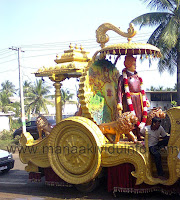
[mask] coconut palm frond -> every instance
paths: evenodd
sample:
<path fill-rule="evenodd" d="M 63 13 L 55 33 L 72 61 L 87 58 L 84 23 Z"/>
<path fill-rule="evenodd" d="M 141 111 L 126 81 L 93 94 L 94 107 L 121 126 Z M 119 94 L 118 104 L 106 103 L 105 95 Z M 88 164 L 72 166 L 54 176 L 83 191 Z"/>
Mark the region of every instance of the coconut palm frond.
<path fill-rule="evenodd" d="M 180 0 L 145 0 L 144 2 L 148 3 L 148 6 L 157 10 L 161 11 L 163 12 L 154 12 L 145 14 L 138 17 L 132 20 L 135 24 L 139 24 L 141 26 L 139 27 L 156 25 L 156 28 L 150 37 L 148 41 L 148 43 L 152 44 L 160 48 L 162 56 L 158 64 L 158 68 L 160 72 L 161 73 L 166 70 L 171 74 L 173 74 L 176 70 L 177 68 L 177 105 L 180 105 L 180 79 L 178 75 L 180 72 Z"/>
<path fill-rule="evenodd" d="M 174 1 L 172 0 L 144 0 L 145 3 L 148 3 L 148 6 L 150 9 L 162 11 L 160 10 L 169 10 L 169 11 L 173 10 L 174 5 Z"/>
<path fill-rule="evenodd" d="M 131 23 L 138 24 L 140 25 L 140 29 L 141 28 L 145 26 L 150 26 L 148 27 L 156 26 L 160 25 L 162 22 L 167 23 L 168 19 L 172 16 L 172 14 L 165 12 L 154 12 L 150 13 L 147 13 L 139 16 L 131 21 Z"/>
<path fill-rule="evenodd" d="M 1 89 L 2 87 L 1 92 L 2 92 L 6 93 L 8 97 L 13 96 L 13 94 L 15 94 L 17 90 L 16 88 L 15 90 L 15 85 L 11 82 L 8 80 L 4 81 L 6 82 L 1 83 Z"/>
<path fill-rule="evenodd" d="M 36 82 L 32 85 L 29 86 L 29 92 L 27 93 L 27 97 L 25 99 L 26 109 L 26 113 L 32 112 L 31 113 L 39 114 L 43 112 L 45 112 L 47 115 L 48 113 L 47 105 L 55 105 L 47 99 L 49 95 L 50 91 L 49 89 L 52 87 L 50 87 L 45 85 L 45 83 L 40 79 L 41 80 L 36 80 Z"/>
<path fill-rule="evenodd" d="M 163 43 L 165 43 L 166 47 L 167 45 L 169 49 L 170 47 L 170 49 L 176 46 L 178 41 L 178 26 L 177 21 L 173 18 L 171 18 L 168 23 L 163 30 L 161 34 L 160 41 L 161 39 Z"/>

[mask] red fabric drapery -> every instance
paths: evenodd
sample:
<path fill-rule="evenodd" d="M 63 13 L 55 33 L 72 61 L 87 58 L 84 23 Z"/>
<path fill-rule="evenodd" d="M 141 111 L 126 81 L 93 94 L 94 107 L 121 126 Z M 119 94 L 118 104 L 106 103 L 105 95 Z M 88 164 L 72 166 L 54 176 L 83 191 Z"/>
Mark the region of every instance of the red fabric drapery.
<path fill-rule="evenodd" d="M 30 172 L 29 175 L 29 180 L 32 182 L 41 182 L 41 173 L 39 172 Z"/>
<path fill-rule="evenodd" d="M 56 186 L 60 186 L 71 187 L 72 185 L 66 182 L 62 179 L 54 172 L 52 168 L 44 168 L 45 181 L 46 185 Z"/>
<path fill-rule="evenodd" d="M 108 190 L 109 192 L 114 190 L 114 187 L 127 188 L 133 188 L 135 185 L 136 179 L 131 175 L 131 171 L 134 171 L 134 166 L 131 164 L 127 163 L 116 166 L 110 167 L 108 169 Z"/>
<path fill-rule="evenodd" d="M 121 192 L 140 193 L 144 193 L 156 191 L 159 191 L 166 194 L 172 194 L 176 193 L 180 194 L 180 183 L 178 182 L 177 181 L 174 185 L 168 186 L 157 184 L 159 185 L 148 185 L 144 183 L 143 183 L 139 185 L 135 185 L 136 181 L 136 178 L 131 175 L 131 172 L 135 170 L 134 166 L 133 165 L 129 163 L 125 163 L 117 166 L 109 167 L 108 170 L 108 192 Z"/>

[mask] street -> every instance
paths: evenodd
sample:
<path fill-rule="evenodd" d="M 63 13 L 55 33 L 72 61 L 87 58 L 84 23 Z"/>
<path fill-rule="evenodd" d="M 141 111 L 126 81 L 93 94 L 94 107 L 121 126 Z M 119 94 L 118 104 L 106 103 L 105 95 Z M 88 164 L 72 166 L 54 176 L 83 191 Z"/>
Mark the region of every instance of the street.
<path fill-rule="evenodd" d="M 46 186 L 43 181 L 39 183 L 32 183 L 28 181 L 28 173 L 24 169 L 24 165 L 19 160 L 18 154 L 14 154 L 13 156 L 15 160 L 15 167 L 6 174 L 0 174 L 0 199 L 3 200 L 49 200 L 72 199 L 77 199 L 75 200 L 84 199 L 92 199 L 96 200 L 101 199 L 115 199 L 113 193 L 108 193 L 106 189 L 106 184 L 101 184 L 101 186 L 94 191 L 90 193 L 84 193 L 80 192 L 74 187 L 58 187 Z M 127 194 L 117 193 L 116 199 L 124 199 L 122 200 L 131 199 L 135 200 L 140 199 L 146 200 L 144 199 L 179 199 L 178 195 L 167 196 L 160 193 L 138 194 Z"/>

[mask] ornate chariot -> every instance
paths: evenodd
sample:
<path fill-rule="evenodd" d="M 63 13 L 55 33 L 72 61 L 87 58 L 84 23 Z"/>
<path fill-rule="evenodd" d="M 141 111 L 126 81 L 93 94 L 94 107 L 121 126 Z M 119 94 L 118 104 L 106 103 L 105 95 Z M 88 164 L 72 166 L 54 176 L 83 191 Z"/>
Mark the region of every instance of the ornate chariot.
<path fill-rule="evenodd" d="M 162 180 L 154 178 L 155 166 L 149 153 L 148 144 L 148 132 L 146 132 L 145 139 L 145 143 L 140 142 L 136 143 L 127 140 L 125 135 L 122 134 L 118 143 L 114 144 L 109 141 L 102 132 L 99 125 L 103 123 L 111 123 L 117 119 L 117 84 L 119 73 L 116 67 L 116 63 L 119 57 L 130 54 L 137 55 L 147 58 L 153 58 L 160 57 L 160 50 L 154 46 L 149 44 L 133 43 L 130 39 L 137 33 L 131 23 L 126 34 L 111 24 L 107 23 L 101 25 L 96 31 L 97 42 L 100 43 L 101 48 L 90 58 L 87 52 L 80 48 L 73 48 L 70 44 L 70 49 L 64 52 L 60 59 L 57 57 L 55 61 L 58 64 L 54 67 L 40 69 L 34 74 L 38 77 L 48 77 L 54 82 L 55 90 L 56 114 L 56 125 L 52 130 L 49 135 L 41 140 L 34 140 L 32 136 L 28 132 L 22 135 L 20 142 L 22 146 L 27 151 L 21 151 L 19 156 L 22 162 L 27 164 L 25 170 L 29 172 L 32 180 L 38 180 L 42 175 L 46 175 L 46 182 L 50 184 L 61 185 L 75 185 L 78 189 L 86 191 L 91 190 L 95 187 L 99 179 L 103 176 L 107 177 L 108 191 L 146 192 L 156 190 L 173 192 L 180 176 L 180 160 L 178 157 L 180 142 L 180 107 L 174 107 L 168 110 L 167 113 L 171 121 L 171 132 L 168 147 L 164 152 L 162 159 L 164 168 L 168 179 Z M 81 116 L 75 116 L 62 120 L 61 101 L 61 97 L 60 90 L 62 81 L 72 77 L 80 78 L 79 91 L 78 95 L 81 106 Z M 112 30 L 128 39 L 128 43 L 123 43 L 105 46 L 110 37 L 105 33 L 109 30 Z M 126 174 L 122 171 L 123 167 L 129 170 L 129 174 Z M 107 60 L 110 56 L 115 58 L 113 62 Z"/>

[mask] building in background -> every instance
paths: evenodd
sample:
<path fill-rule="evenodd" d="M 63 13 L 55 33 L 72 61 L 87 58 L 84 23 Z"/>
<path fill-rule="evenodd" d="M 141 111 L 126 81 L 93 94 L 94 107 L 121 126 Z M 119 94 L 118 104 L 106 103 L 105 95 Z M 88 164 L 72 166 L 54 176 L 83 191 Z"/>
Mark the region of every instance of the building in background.
<path fill-rule="evenodd" d="M 160 107 L 163 109 L 161 110 L 166 110 L 172 107 L 172 101 L 177 101 L 177 91 L 146 91 L 146 94 L 148 99 L 150 103 L 150 109 L 154 108 L 155 107 Z"/>
<path fill-rule="evenodd" d="M 9 132 L 10 128 L 10 116 L 14 116 L 14 113 L 12 112 L 8 113 L 4 113 L 0 112 L 0 132 L 4 130 L 8 130 Z"/>

